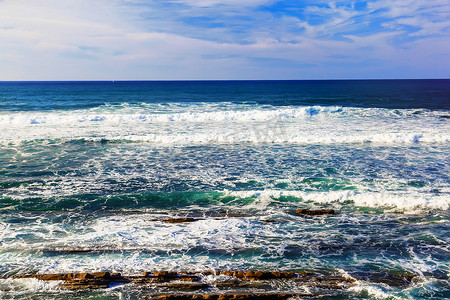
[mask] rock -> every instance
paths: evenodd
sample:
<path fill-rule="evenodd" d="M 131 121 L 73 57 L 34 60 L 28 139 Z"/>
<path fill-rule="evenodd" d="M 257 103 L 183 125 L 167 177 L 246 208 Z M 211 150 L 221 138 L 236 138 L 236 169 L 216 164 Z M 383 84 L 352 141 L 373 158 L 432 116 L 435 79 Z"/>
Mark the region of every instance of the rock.
<path fill-rule="evenodd" d="M 209 285 L 204 283 L 169 283 L 162 285 L 158 285 L 158 287 L 165 287 L 179 289 L 185 290 L 204 289 L 209 287 Z"/>
<path fill-rule="evenodd" d="M 95 273 L 91 273 L 90 275 L 95 277 L 93 278 L 100 278 L 104 279 L 111 278 L 111 276 L 109 272 L 99 272 Z"/>
<path fill-rule="evenodd" d="M 24 278 L 35 278 L 41 280 L 49 281 L 56 280 L 65 280 L 69 278 L 72 274 L 36 274 L 32 275 L 18 275 L 12 276 L 13 279 Z"/>
<path fill-rule="evenodd" d="M 94 250 L 88 249 L 69 249 L 64 251 L 67 252 L 65 253 L 72 254 L 85 253 L 94 252 Z"/>
<path fill-rule="evenodd" d="M 300 209 L 292 212 L 298 215 L 322 215 L 335 214 L 335 212 L 333 209 L 327 210 L 322 209 L 318 210 Z"/>
<path fill-rule="evenodd" d="M 197 299 L 201 300 L 205 299 L 212 300 L 248 300 L 246 299 L 258 300 L 286 299 L 294 297 L 310 296 L 312 295 L 307 295 L 287 293 L 228 293 L 226 294 L 175 294 L 159 295 L 155 297 L 150 297 L 155 299 L 172 300 L 182 300 Z"/>
<path fill-rule="evenodd" d="M 233 276 L 234 272 L 233 274 L 233 271 L 224 271 L 220 272 L 220 274 L 228 276 L 231 276 L 229 277 Z"/>
<path fill-rule="evenodd" d="M 273 286 L 278 284 L 277 281 L 286 281 L 293 285 L 299 285 L 332 290 L 347 288 L 353 285 L 357 279 L 394 286 L 408 286 L 416 275 L 411 273 L 400 274 L 378 273 L 360 273 L 352 274 L 353 278 L 347 278 L 333 272 L 317 272 L 307 271 L 299 272 L 265 271 L 253 270 L 245 271 L 239 270 L 233 271 L 227 270 L 225 271 L 185 272 L 171 272 L 167 271 L 147 272 L 139 276 L 123 276 L 119 273 L 100 272 L 86 273 L 42 274 L 20 275 L 12 276 L 12 278 L 34 278 L 46 281 L 58 280 L 62 282 L 59 287 L 66 289 L 75 290 L 108 288 L 119 284 L 132 283 L 138 288 L 154 290 L 156 288 L 186 290 L 206 289 L 212 286 L 215 292 L 220 291 L 241 290 L 244 286 L 247 292 L 254 290 L 260 292 L 265 290 L 272 291 Z M 235 293 L 231 294 L 222 294 L 175 294 L 159 295 L 165 299 L 285 299 L 284 293 L 270 293 L 252 294 L 255 298 L 248 298 L 250 294 Z M 226 281 L 220 280 L 206 283 L 199 281 L 206 275 L 224 275 L 229 277 Z"/>
<path fill-rule="evenodd" d="M 160 271 L 158 272 L 153 272 L 153 276 L 168 279 L 177 277 L 178 274 L 176 272 Z"/>
<path fill-rule="evenodd" d="M 245 273 L 245 277 L 248 277 L 246 278 L 250 277 L 254 277 L 255 272 L 251 271 L 248 271 Z"/>
<path fill-rule="evenodd" d="M 71 276 L 72 278 L 70 279 L 91 279 L 95 277 L 95 276 L 88 273 L 80 273 L 76 274 L 70 274 L 73 276 Z"/>
<path fill-rule="evenodd" d="M 72 290 L 76 290 L 95 289 L 102 289 L 109 288 L 110 286 L 110 282 L 106 281 L 95 282 L 95 281 L 78 282 L 74 281 L 69 281 L 71 282 L 66 282 L 60 285 L 60 288 Z"/>
<path fill-rule="evenodd" d="M 240 287 L 246 287 L 250 285 L 247 283 L 242 283 L 236 279 L 232 281 L 219 282 L 215 282 L 213 285 L 216 287 L 235 287 L 233 288 Z"/>
<path fill-rule="evenodd" d="M 199 279 L 198 275 L 191 273 L 181 273 L 164 271 L 161 271 L 157 272 L 145 272 L 143 273 L 143 277 L 140 281 L 147 279 L 147 281 L 154 282 L 163 282 L 172 280 L 176 280 L 194 282 L 198 281 Z"/>
<path fill-rule="evenodd" d="M 191 218 L 168 218 L 170 219 L 163 220 L 163 222 L 168 223 L 177 223 L 194 222 L 199 220 L 203 220 L 204 219 Z"/>
<path fill-rule="evenodd" d="M 243 278 L 245 277 L 245 273 L 242 271 L 234 271 L 233 273 L 233 277 L 239 278 Z"/>

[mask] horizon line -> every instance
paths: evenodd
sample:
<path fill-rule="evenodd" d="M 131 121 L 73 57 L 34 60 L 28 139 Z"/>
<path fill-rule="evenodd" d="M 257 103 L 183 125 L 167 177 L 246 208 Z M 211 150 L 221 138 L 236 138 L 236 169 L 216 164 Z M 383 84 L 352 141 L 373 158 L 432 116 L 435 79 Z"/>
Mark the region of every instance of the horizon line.
<path fill-rule="evenodd" d="M 31 83 L 44 82 L 107 82 L 172 82 L 237 82 L 254 82 L 259 81 L 263 82 L 272 81 L 378 81 L 389 80 L 393 81 L 410 80 L 450 80 L 450 77 L 446 78 L 352 78 L 344 79 L 346 78 L 336 79 L 120 79 L 116 80 L 116 79 L 82 80 L 76 80 L 78 79 L 70 80 L 0 80 L 0 83 L 17 83 L 21 82 L 25 83 L 27 82 Z"/>

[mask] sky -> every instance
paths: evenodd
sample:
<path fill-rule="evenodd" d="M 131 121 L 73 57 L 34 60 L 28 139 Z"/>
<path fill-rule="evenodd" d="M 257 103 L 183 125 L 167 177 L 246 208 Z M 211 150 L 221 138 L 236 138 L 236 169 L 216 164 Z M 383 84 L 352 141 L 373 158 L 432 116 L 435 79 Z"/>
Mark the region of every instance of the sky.
<path fill-rule="evenodd" d="M 279 0 L 19 0 L 0 0 L 0 80 L 187 80 L 308 79 L 357 79 L 450 78 L 450 0 L 377 0 L 365 1 Z"/>

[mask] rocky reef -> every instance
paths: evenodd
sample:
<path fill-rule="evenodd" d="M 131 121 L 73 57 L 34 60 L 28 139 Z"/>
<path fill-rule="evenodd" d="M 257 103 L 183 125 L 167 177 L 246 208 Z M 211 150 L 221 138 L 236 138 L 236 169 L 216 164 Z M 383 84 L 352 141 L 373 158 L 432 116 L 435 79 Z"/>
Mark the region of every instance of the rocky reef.
<path fill-rule="evenodd" d="M 363 278 L 357 278 L 335 272 L 326 272 L 304 271 L 300 272 L 278 271 L 268 271 L 219 270 L 215 271 L 195 272 L 179 272 L 163 271 L 147 272 L 137 275 L 123 275 L 119 273 L 102 272 L 90 273 L 37 274 L 19 275 L 12 276 L 13 279 L 20 279 L 33 278 L 45 281 L 62 281 L 57 288 L 69 290 L 106 289 L 120 285 L 132 284 L 134 288 L 144 291 L 143 295 L 148 299 L 213 299 L 217 300 L 240 299 L 287 299 L 292 297 L 315 296 L 325 295 L 326 291 L 347 289 L 355 285 L 358 280 L 362 280 L 394 286 L 407 286 L 414 278 L 414 274 L 372 274 Z M 299 287 L 293 291 L 299 292 L 285 291 L 281 288 L 275 289 L 275 286 Z M 303 287 L 304 292 L 300 292 Z"/>

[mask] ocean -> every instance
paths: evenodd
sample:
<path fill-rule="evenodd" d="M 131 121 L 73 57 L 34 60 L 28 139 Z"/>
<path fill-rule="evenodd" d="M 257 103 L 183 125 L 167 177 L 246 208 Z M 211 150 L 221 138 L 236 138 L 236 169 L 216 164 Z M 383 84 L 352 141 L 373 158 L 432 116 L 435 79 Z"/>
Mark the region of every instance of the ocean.
<path fill-rule="evenodd" d="M 105 82 L 0 82 L 0 299 L 134 299 L 201 295 L 282 293 L 301 299 L 448 299 L 450 295 L 450 213 L 450 80 L 338 80 L 334 81 L 241 81 Z M 103 286 L 91 288 L 65 288 L 65 280 L 43 280 L 36 275 L 96 272 L 118 273 Z M 281 272 L 288 275 L 283 279 L 238 277 L 238 271 Z M 166 283 L 183 281 L 180 274 L 195 276 L 194 290 Z M 170 272 L 171 280 L 154 275 L 161 271 Z"/>

